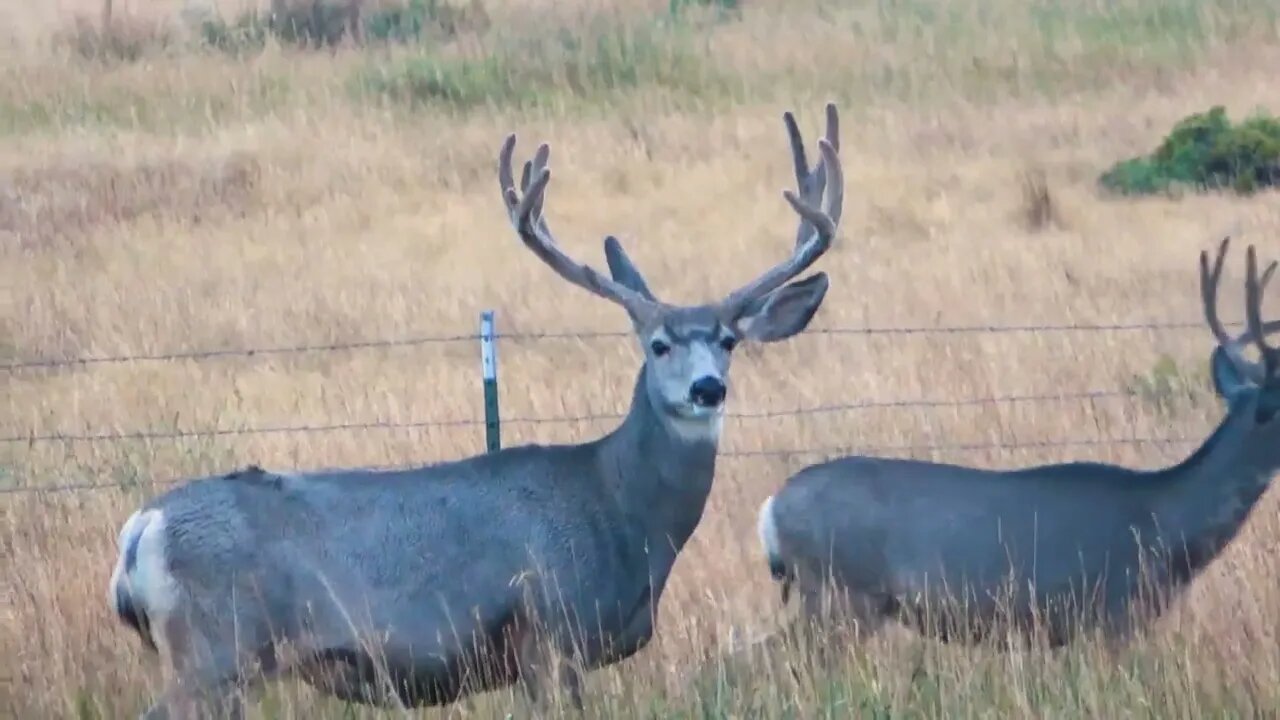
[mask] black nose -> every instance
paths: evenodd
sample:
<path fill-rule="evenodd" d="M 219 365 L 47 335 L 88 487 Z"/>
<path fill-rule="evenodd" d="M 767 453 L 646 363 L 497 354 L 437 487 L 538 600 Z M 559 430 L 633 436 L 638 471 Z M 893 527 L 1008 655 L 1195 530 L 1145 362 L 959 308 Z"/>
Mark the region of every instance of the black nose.
<path fill-rule="evenodd" d="M 718 377 L 704 376 L 693 383 L 690 388 L 690 398 L 694 404 L 705 407 L 717 407 L 724 401 L 726 394 L 726 388 L 724 384 Z"/>

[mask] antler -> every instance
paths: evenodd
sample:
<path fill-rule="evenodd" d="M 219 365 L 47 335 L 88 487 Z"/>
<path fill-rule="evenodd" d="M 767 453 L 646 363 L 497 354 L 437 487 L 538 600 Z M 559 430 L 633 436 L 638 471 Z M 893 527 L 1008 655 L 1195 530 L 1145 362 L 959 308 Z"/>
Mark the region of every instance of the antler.
<path fill-rule="evenodd" d="M 589 266 L 575 262 L 559 248 L 542 215 L 546 187 L 549 183 L 551 172 L 547 165 L 550 150 L 546 142 L 539 146 L 532 161 L 524 163 L 520 186 L 523 197 L 516 191 L 511 163 L 517 136 L 513 133 L 506 138 L 500 151 L 498 173 L 504 204 L 511 222 L 525 246 L 563 278 L 576 285 L 623 306 L 634 317 L 641 318 L 649 316 L 657 307 L 656 303 L 603 275 Z"/>
<path fill-rule="evenodd" d="M 1261 356 L 1261 365 L 1264 378 L 1271 378 L 1280 368 L 1280 349 L 1269 344 L 1266 340 L 1267 333 L 1280 328 L 1280 321 L 1264 325 L 1261 318 L 1262 299 L 1266 287 L 1277 267 L 1277 261 L 1272 261 L 1259 279 L 1257 271 L 1256 249 L 1251 245 L 1247 250 L 1246 261 L 1247 268 L 1246 291 L 1246 314 L 1248 329 L 1248 334 L 1252 336 Z"/>
<path fill-rule="evenodd" d="M 729 294 L 719 305 L 727 315 L 735 315 L 750 302 L 779 287 L 809 267 L 830 248 L 837 229 L 843 206 L 843 175 L 838 153 L 838 115 L 834 103 L 826 105 L 826 135 L 818 141 L 821 158 L 813 171 L 809 170 L 801 135 L 791 111 L 783 114 L 791 146 L 799 194 L 790 190 L 783 190 L 784 197 L 800 217 L 795 248 L 791 257 L 767 271 L 747 285 Z"/>
<path fill-rule="evenodd" d="M 809 169 L 802 135 L 792 112 L 787 110 L 783 117 L 792 153 L 799 197 L 811 206 L 819 206 L 823 198 L 827 180 L 826 167 L 823 156 L 813 170 Z M 824 138 L 838 154 L 839 148 L 839 121 L 836 107 L 833 102 L 826 105 L 826 127 Z M 802 215 L 797 231 L 796 246 L 800 246 L 817 229 Z M 831 211 L 830 216 L 834 224 L 838 225 L 842 211 L 842 186 L 835 189 L 839 194 Z"/>
<path fill-rule="evenodd" d="M 1230 240 L 1229 236 L 1223 238 L 1211 270 L 1209 265 L 1208 252 L 1203 250 L 1200 255 L 1201 283 L 1202 298 L 1207 324 L 1220 345 L 1230 352 L 1234 349 L 1238 351 L 1238 341 L 1231 338 L 1219 320 L 1217 313 L 1216 297 L 1227 250 Z M 1243 357 L 1236 358 L 1237 352 L 1233 354 L 1233 359 L 1243 360 Z"/>
<path fill-rule="evenodd" d="M 1201 271 L 1201 289 L 1206 321 L 1218 342 L 1241 372 L 1255 382 L 1261 383 L 1280 369 L 1280 349 L 1272 347 L 1265 340 L 1266 335 L 1280 330 L 1280 320 L 1264 323 L 1261 319 L 1261 308 L 1263 292 L 1278 265 L 1274 260 L 1259 278 L 1257 271 L 1256 251 L 1252 245 L 1247 249 L 1246 308 L 1247 331 L 1234 338 L 1226 332 L 1217 315 L 1216 297 L 1230 237 L 1225 237 L 1220 243 L 1217 255 L 1211 269 L 1207 251 L 1202 251 L 1200 259 Z M 1244 357 L 1243 348 L 1251 340 L 1257 345 L 1262 357 L 1262 363 L 1253 363 Z"/>

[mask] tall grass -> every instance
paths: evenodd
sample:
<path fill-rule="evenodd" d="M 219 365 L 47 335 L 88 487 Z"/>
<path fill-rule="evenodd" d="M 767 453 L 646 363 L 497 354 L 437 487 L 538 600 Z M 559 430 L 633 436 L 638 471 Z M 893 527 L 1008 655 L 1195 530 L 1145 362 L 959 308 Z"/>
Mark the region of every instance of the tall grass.
<path fill-rule="evenodd" d="M 425 50 L 387 62 L 376 62 L 357 76 L 356 90 L 415 107 L 427 105 L 466 110 L 477 107 L 556 107 L 572 101 L 600 101 L 639 90 L 657 90 L 704 100 L 718 94 L 724 82 L 710 62 L 707 48 L 694 29 L 669 20 L 617 21 L 611 18 L 602 18 L 582 27 L 547 27 L 543 33 L 491 39 L 479 47 L 445 55 Z"/>

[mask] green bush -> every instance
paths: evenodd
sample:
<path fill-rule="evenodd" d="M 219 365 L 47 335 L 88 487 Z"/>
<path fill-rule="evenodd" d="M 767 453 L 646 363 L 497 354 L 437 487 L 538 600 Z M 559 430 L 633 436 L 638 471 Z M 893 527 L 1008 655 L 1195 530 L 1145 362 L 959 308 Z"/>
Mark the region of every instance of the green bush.
<path fill-rule="evenodd" d="M 384 42 L 420 42 L 426 37 L 434 35 L 445 38 L 451 38 L 467 31 L 482 31 L 489 26 L 489 17 L 482 0 L 470 0 L 465 6 L 442 0 L 408 0 L 404 2 L 383 7 L 371 13 L 364 21 L 364 35 L 366 39 Z"/>
<path fill-rule="evenodd" d="M 421 40 L 425 30 L 429 26 L 431 13 L 437 4 L 434 0 L 410 0 L 405 4 L 378 9 L 365 20 L 364 30 L 367 37 L 373 40 L 403 42 Z"/>
<path fill-rule="evenodd" d="M 265 46 L 270 30 L 268 21 L 257 13 L 250 11 L 242 14 L 230 23 L 220 17 L 208 18 L 201 23 L 200 29 L 202 42 L 208 47 L 231 54 L 236 55 L 261 51 Z"/>
<path fill-rule="evenodd" d="M 1100 176 L 1100 183 L 1107 189 L 1127 195 L 1154 194 L 1182 186 L 1204 191 L 1230 187 L 1241 194 L 1280 184 L 1280 120 L 1262 113 L 1236 125 L 1231 124 L 1223 107 L 1217 106 L 1205 113 L 1195 114 L 1180 121 L 1152 155 L 1121 161 Z"/>
<path fill-rule="evenodd" d="M 741 0 L 668 0 L 668 14 L 674 17 L 678 16 L 687 10 L 693 8 L 708 10 L 713 10 L 720 14 L 727 16 L 737 16 L 741 11 Z"/>
<path fill-rule="evenodd" d="M 338 45 L 351 32 L 355 18 L 350 5 L 330 0 L 276 0 L 271 3 L 269 26 L 272 34 L 283 42 L 306 47 L 332 47 Z"/>

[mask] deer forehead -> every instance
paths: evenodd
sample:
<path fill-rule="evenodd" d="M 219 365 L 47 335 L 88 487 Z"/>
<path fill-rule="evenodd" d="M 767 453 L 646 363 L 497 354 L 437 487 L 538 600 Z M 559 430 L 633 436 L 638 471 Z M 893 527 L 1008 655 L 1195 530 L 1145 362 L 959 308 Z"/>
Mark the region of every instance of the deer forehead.
<path fill-rule="evenodd" d="M 650 337 L 663 339 L 673 344 L 688 345 L 701 343 L 710 344 L 715 342 L 731 333 L 712 308 L 702 306 L 691 308 L 676 308 L 666 313 L 655 322 L 649 333 Z"/>

